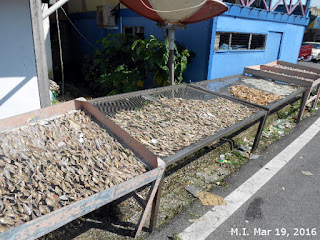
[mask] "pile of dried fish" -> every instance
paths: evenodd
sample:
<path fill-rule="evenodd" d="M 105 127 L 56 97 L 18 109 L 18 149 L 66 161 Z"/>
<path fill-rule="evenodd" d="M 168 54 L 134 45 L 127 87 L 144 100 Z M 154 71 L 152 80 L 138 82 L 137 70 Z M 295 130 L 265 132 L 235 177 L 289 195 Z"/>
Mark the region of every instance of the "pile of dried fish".
<path fill-rule="evenodd" d="M 276 72 L 268 70 L 262 70 L 260 71 L 267 72 L 275 74 L 284 76 L 292 78 L 295 78 L 308 81 L 315 81 L 312 79 L 306 78 L 294 75 L 291 75 L 283 73 Z"/>
<path fill-rule="evenodd" d="M 60 87 L 57 83 L 52 80 L 49 80 L 49 84 L 50 90 L 54 93 L 59 94 L 60 92 Z"/>
<path fill-rule="evenodd" d="M 234 85 L 229 88 L 230 93 L 231 93 L 235 96 L 249 102 L 262 105 L 267 105 L 272 102 L 280 99 L 285 98 L 284 97 L 278 94 L 274 94 L 270 93 L 260 90 L 254 88 L 250 88 L 246 86 L 242 85 Z"/>
<path fill-rule="evenodd" d="M 289 95 L 294 92 L 298 90 L 298 88 L 294 86 L 291 86 L 287 84 L 283 84 L 277 83 L 263 79 L 246 77 L 242 79 L 242 81 L 254 87 L 255 88 L 271 93 L 278 94 L 284 96 Z"/>
<path fill-rule="evenodd" d="M 119 112 L 112 117 L 114 121 L 127 131 L 134 137 L 148 148 L 159 156 L 168 156 L 172 155 L 177 151 L 192 144 L 205 137 L 210 136 L 221 129 L 227 128 L 237 122 L 247 118 L 258 110 L 221 98 L 217 98 L 206 101 L 189 99 L 175 98 L 166 98 L 162 97 L 158 102 L 152 102 L 139 109 L 128 111 L 123 111 Z"/>
<path fill-rule="evenodd" d="M 146 171 L 144 166 L 136 159 L 131 151 L 125 148 L 114 138 L 82 111 L 76 111 L 48 121 L 42 121 L 32 125 L 26 125 L 16 130 L 0 133 L 0 210 L 0 233 L 8 229 L 60 208 L 75 201 L 79 200 L 130 179 Z"/>
<path fill-rule="evenodd" d="M 318 74 L 318 73 L 311 71 L 309 71 L 301 69 L 291 67 L 278 64 L 276 65 L 275 65 L 272 67 L 278 68 L 290 70 L 301 72 L 312 74 Z"/>

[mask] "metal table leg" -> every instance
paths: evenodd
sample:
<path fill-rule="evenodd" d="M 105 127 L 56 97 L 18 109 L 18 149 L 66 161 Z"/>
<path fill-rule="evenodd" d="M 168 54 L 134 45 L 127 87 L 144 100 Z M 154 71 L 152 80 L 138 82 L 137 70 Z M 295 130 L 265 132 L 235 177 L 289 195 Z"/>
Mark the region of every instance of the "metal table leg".
<path fill-rule="evenodd" d="M 300 109 L 299 114 L 297 119 L 297 123 L 299 123 L 302 118 L 306 105 L 308 99 L 311 91 L 311 88 L 309 88 L 303 93 Z"/>
<path fill-rule="evenodd" d="M 266 112 L 268 113 L 264 116 L 262 118 L 259 125 L 256 136 L 254 140 L 254 142 L 252 146 L 250 154 L 253 154 L 256 150 L 260 141 L 262 134 L 266 121 L 267 117 L 269 116 L 269 112 Z"/>

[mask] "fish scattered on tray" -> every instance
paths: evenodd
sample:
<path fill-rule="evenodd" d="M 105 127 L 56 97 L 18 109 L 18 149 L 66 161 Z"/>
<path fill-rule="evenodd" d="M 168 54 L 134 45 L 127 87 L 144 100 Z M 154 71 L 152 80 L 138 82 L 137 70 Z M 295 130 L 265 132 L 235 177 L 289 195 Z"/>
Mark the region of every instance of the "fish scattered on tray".
<path fill-rule="evenodd" d="M 299 76 L 294 75 L 294 73 L 292 73 L 293 75 L 283 73 L 271 71 L 269 70 L 262 70 L 260 71 L 271 73 L 278 75 L 281 75 L 287 77 L 299 79 L 308 81 L 312 81 L 311 82 L 315 80 L 308 78 L 305 77 Z"/>
<path fill-rule="evenodd" d="M 18 129 L 0 133 L 0 232 L 19 225 L 79 200 L 121 183 L 145 172 L 146 168 L 135 156 L 133 152 L 122 145 L 102 127 L 82 111 L 78 110 L 47 121 L 39 121 L 34 124 L 25 125 Z"/>
<path fill-rule="evenodd" d="M 234 95 L 234 96 L 249 102 L 262 105 L 267 105 L 270 103 L 278 100 L 284 98 L 284 97 L 278 94 L 273 94 L 268 92 L 253 88 L 250 88 L 246 86 L 242 85 L 234 85 L 229 88 L 230 93 Z"/>
<path fill-rule="evenodd" d="M 244 77 L 242 80 L 244 82 L 260 90 L 266 91 L 270 93 L 277 94 L 284 96 L 285 96 L 289 95 L 298 90 L 298 88 L 294 86 L 287 84 L 276 83 L 271 81 L 266 80 L 257 78 Z"/>
<path fill-rule="evenodd" d="M 309 71 L 301 69 L 291 67 L 282 65 L 280 64 L 276 64 L 278 65 L 274 65 L 273 67 L 278 68 L 290 70 L 301 72 L 312 74 L 314 74 L 318 75 L 318 73 L 311 71 Z"/>
<path fill-rule="evenodd" d="M 212 135 L 219 131 L 247 118 L 258 110 L 244 105 L 230 101 L 226 99 L 217 97 L 207 101 L 190 99 L 176 98 L 159 97 L 157 101 L 153 101 L 148 103 L 144 106 L 135 110 L 124 110 L 120 111 L 111 117 L 114 121 L 144 145 L 149 149 L 159 156 L 164 157 L 172 155 L 177 151 L 182 149 L 204 138 Z"/>

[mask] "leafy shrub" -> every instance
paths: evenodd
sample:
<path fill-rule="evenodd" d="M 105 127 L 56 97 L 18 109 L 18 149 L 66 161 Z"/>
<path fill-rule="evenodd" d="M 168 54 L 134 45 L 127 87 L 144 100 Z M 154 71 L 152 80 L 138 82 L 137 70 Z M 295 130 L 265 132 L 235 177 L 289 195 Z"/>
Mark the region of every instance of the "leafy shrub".
<path fill-rule="evenodd" d="M 134 36 L 129 34 L 110 34 L 100 41 L 100 46 L 87 60 L 84 66 L 84 71 L 85 79 L 91 88 L 95 91 L 97 96 L 104 95 L 109 95 L 134 91 L 143 88 L 143 84 L 144 80 L 151 80 L 155 85 L 160 86 L 168 85 L 169 70 L 167 65 L 169 56 L 168 41 L 167 37 L 163 42 L 151 35 L 151 39 L 141 40 Z M 176 83 L 181 83 L 183 79 L 182 75 L 187 67 L 188 59 L 190 55 L 188 50 L 176 45 L 175 48 L 175 75 Z"/>
<path fill-rule="evenodd" d="M 132 46 L 132 50 L 135 50 L 138 59 L 143 62 L 147 63 L 145 66 L 145 76 L 147 77 L 151 77 L 159 86 L 164 86 L 169 84 L 169 70 L 168 66 L 169 54 L 169 42 L 167 37 L 164 41 L 157 40 L 152 34 L 150 39 L 142 40 L 138 40 L 134 42 Z M 188 59 L 190 56 L 188 49 L 182 49 L 184 48 L 177 44 L 175 46 L 175 64 L 174 62 L 175 70 L 175 83 L 178 84 L 182 82 L 183 78 L 182 74 L 187 69 Z"/>

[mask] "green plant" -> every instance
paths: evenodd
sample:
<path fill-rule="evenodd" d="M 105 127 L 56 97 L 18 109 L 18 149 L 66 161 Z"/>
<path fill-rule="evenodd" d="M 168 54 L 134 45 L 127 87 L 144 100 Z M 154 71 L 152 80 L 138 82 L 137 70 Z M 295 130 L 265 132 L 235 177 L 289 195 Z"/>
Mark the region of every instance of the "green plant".
<path fill-rule="evenodd" d="M 129 34 L 110 34 L 100 41 L 99 40 L 100 45 L 91 56 L 87 57 L 84 67 L 84 71 L 85 79 L 91 88 L 95 91 L 97 95 L 109 95 L 137 90 L 141 87 L 142 80 L 143 75 L 139 71 L 137 65 L 134 60 L 134 53 L 131 49 L 131 45 L 138 39 L 134 36 Z"/>
<path fill-rule="evenodd" d="M 310 110 L 309 110 L 311 114 L 313 114 L 317 111 L 316 110 L 315 108 L 310 108 Z"/>
<path fill-rule="evenodd" d="M 232 151 L 232 154 L 238 159 L 239 159 L 240 162 L 244 162 L 248 160 L 247 158 L 243 156 L 240 152 L 236 151 Z"/>
<path fill-rule="evenodd" d="M 168 66 L 169 56 L 169 42 L 167 36 L 163 42 L 152 35 L 151 34 L 150 39 L 142 40 L 140 39 L 135 41 L 132 46 L 132 50 L 134 50 L 137 55 L 137 62 L 142 62 L 145 66 L 145 76 L 151 78 L 156 84 L 160 86 L 164 86 L 169 84 L 169 70 Z M 175 44 L 174 70 L 175 76 L 175 84 L 180 84 L 183 80 L 183 74 L 187 68 L 188 60 L 190 58 L 190 54 L 188 50 L 177 44 Z"/>
<path fill-rule="evenodd" d="M 181 239 L 177 233 L 176 233 L 172 236 L 172 240 L 181 240 Z"/>
<path fill-rule="evenodd" d="M 149 39 L 141 40 L 134 36 L 129 34 L 110 34 L 100 41 L 100 46 L 89 58 L 88 56 L 84 68 L 84 73 L 86 82 L 96 93 L 96 95 L 109 95 L 133 91 L 143 88 L 143 84 L 144 80 L 153 81 L 155 85 L 160 86 L 168 85 L 169 70 L 167 65 L 169 56 L 168 43 L 167 37 L 164 41 L 158 39 L 151 35 Z M 182 82 L 183 78 L 182 74 L 187 68 L 188 59 L 190 55 L 188 50 L 176 44 L 175 49 L 175 76 L 177 84 Z"/>

